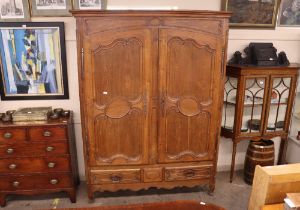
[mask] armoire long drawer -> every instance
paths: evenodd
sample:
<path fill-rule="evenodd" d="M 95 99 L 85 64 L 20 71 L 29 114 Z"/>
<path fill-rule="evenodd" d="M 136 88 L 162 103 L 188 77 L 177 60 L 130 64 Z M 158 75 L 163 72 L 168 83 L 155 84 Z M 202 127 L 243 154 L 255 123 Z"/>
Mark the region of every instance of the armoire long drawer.
<path fill-rule="evenodd" d="M 67 154 L 69 153 L 68 142 L 61 142 L 57 143 L 48 142 L 50 143 L 43 142 L 41 143 L 34 143 L 6 144 L 0 145 L 0 157 L 8 158 L 9 157 L 18 157 L 25 156 L 29 157 L 38 156 L 52 155 Z"/>
<path fill-rule="evenodd" d="M 165 170 L 165 180 L 168 181 L 186 180 L 197 179 L 201 179 L 208 178 L 211 176 L 211 172 L 212 168 L 208 166 L 188 166 L 186 167 L 166 167 Z"/>
<path fill-rule="evenodd" d="M 137 183 L 141 181 L 141 170 L 139 169 L 128 169 L 124 170 L 92 170 L 91 173 L 91 184 L 105 184 L 124 183 Z"/>
<path fill-rule="evenodd" d="M 33 175 L 20 175 L 4 176 L 0 176 L 0 190 L 5 191 L 26 190 L 50 189 L 62 188 L 66 188 L 74 186 L 73 185 L 71 174 L 63 173 L 59 173 L 55 174 L 51 174 Z"/>
<path fill-rule="evenodd" d="M 66 155 L 62 157 L 52 157 L 30 158 L 10 158 L 0 159 L 0 173 L 35 173 L 44 172 L 42 173 L 49 172 L 57 172 L 62 171 L 66 172 L 71 171 L 70 164 L 69 155 Z"/>

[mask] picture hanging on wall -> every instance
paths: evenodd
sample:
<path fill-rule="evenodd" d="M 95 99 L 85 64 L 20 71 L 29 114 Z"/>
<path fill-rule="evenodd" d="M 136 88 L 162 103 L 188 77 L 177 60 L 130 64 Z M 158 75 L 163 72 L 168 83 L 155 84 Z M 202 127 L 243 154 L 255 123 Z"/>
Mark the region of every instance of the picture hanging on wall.
<path fill-rule="evenodd" d="M 281 3 L 279 14 L 278 22 L 278 26 L 300 26 L 300 0 L 282 0 Z"/>
<path fill-rule="evenodd" d="M 107 4 L 107 0 L 74 0 L 74 9 L 85 10 L 102 10 L 106 9 Z"/>
<path fill-rule="evenodd" d="M 0 0 L 0 21 L 3 22 L 8 22 L 25 21 L 29 21 L 30 19 L 29 9 L 28 2 L 27 0 Z"/>
<path fill-rule="evenodd" d="M 229 11 L 233 13 L 229 21 L 229 26 L 232 28 L 236 27 L 237 28 L 275 28 L 276 24 L 276 20 L 279 3 L 280 0 L 222 0 L 222 10 Z"/>
<path fill-rule="evenodd" d="M 34 17 L 38 17 L 57 16 L 71 16 L 71 13 L 68 11 L 72 9 L 72 0 L 30 0 L 31 12 L 32 16 Z"/>
<path fill-rule="evenodd" d="M 64 22 L 51 22 L 47 23 L 37 22 L 22 22 L 8 23 L 4 22 L 0 24 L 0 61 L 1 65 L 0 82 L 0 88 L 1 100 L 18 100 L 65 99 L 69 98 L 66 59 L 64 33 Z"/>

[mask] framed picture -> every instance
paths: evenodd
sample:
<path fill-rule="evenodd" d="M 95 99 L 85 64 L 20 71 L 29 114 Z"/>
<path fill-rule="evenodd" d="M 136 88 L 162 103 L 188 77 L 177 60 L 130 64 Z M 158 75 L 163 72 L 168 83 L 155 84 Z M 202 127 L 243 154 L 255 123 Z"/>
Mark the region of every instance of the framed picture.
<path fill-rule="evenodd" d="M 68 11 L 72 9 L 72 0 L 30 0 L 31 11 L 31 15 L 34 17 L 39 16 L 37 17 L 54 16 L 71 16 L 71 13 Z"/>
<path fill-rule="evenodd" d="M 281 4 L 279 14 L 278 22 L 278 26 L 300 26 L 300 0 L 281 0 Z"/>
<path fill-rule="evenodd" d="M 233 12 L 233 13 L 230 19 L 229 26 L 232 28 L 236 27 L 239 28 L 275 28 L 276 24 L 276 20 L 279 2 L 281 0 L 222 0 L 222 6 L 223 10 Z"/>
<path fill-rule="evenodd" d="M 10 22 L 25 21 L 29 21 L 30 19 L 29 9 L 28 2 L 27 0 L 0 0 L 0 21 L 3 22 Z"/>
<path fill-rule="evenodd" d="M 0 61 L 1 65 L 0 80 L 0 90 L 1 100 L 14 100 L 65 99 L 69 98 L 67 72 L 64 33 L 64 22 L 51 22 L 47 23 L 39 22 L 18 22 L 10 23 L 4 22 L 0 24 Z"/>
<path fill-rule="evenodd" d="M 74 0 L 74 9 L 83 10 L 102 10 L 106 9 L 107 5 L 107 0 Z"/>

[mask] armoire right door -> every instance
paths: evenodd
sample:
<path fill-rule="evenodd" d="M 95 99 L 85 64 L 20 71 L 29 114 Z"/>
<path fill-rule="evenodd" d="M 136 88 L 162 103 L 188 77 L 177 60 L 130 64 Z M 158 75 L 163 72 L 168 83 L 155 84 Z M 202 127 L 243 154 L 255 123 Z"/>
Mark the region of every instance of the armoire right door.
<path fill-rule="evenodd" d="M 219 118 L 221 118 L 219 103 L 223 80 L 222 63 L 223 56 L 222 49 L 222 45 L 223 41 L 217 35 L 213 35 L 206 32 L 183 29 L 175 28 L 167 28 L 159 30 L 159 94 L 160 102 L 158 134 L 159 138 L 158 154 L 160 163 L 167 163 L 189 161 L 212 160 L 215 154 L 216 145 L 219 133 Z"/>

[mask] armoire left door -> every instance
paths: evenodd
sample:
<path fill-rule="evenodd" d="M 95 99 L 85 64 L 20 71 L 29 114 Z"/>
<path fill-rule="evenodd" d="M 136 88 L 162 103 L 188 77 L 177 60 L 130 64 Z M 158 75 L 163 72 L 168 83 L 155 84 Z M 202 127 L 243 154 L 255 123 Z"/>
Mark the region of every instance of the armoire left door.
<path fill-rule="evenodd" d="M 98 166 L 127 165 L 125 166 L 147 164 L 149 157 L 149 138 L 151 118 L 152 79 L 153 65 L 153 58 L 154 54 L 152 45 L 154 41 L 151 29 L 141 28 L 129 29 L 120 27 L 118 29 L 101 31 L 84 37 L 84 73 L 83 91 L 85 99 L 84 103 L 85 111 L 85 127 L 88 140 L 87 148 L 89 156 L 88 161 L 90 167 Z"/>

